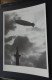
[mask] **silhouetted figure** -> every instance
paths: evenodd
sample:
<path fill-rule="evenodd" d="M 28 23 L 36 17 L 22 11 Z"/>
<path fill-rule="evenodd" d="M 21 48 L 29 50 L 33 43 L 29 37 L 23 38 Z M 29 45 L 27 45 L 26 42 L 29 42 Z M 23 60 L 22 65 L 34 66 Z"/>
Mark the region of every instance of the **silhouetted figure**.
<path fill-rule="evenodd" d="M 20 57 L 18 49 L 17 49 L 15 57 L 16 59 L 16 65 L 19 65 L 19 59 Z"/>
<path fill-rule="evenodd" d="M 34 27 L 35 25 L 35 24 L 28 21 L 22 20 L 15 20 L 15 22 L 21 25 L 28 26 L 30 26 Z"/>

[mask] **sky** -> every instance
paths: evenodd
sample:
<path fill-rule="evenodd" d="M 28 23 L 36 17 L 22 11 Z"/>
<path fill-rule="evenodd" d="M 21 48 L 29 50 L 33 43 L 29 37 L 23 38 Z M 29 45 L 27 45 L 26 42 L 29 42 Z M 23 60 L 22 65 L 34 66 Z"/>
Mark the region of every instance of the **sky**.
<path fill-rule="evenodd" d="M 5 36 L 3 36 L 7 39 L 12 36 L 11 41 L 10 39 L 7 43 L 6 41 L 5 44 L 8 45 L 15 47 L 14 46 L 20 45 L 19 48 L 19 52 L 21 49 L 20 56 L 21 54 L 20 63 L 21 65 L 34 66 L 36 66 L 38 63 L 35 65 L 34 62 L 37 61 L 38 62 L 41 58 L 43 54 L 44 56 L 44 60 L 47 60 L 46 59 L 46 11 L 45 4 L 43 4 L 39 5 L 30 7 L 17 10 L 17 9 L 12 11 L 8 11 L 4 12 L 5 17 L 6 15 L 10 17 L 8 19 L 9 23 L 11 21 L 13 21 L 13 26 L 15 27 L 13 31 L 13 29 L 9 29 L 9 30 Z M 15 23 L 15 20 L 18 20 L 20 17 L 21 20 L 25 20 L 35 24 L 35 26 L 34 27 L 30 26 L 26 26 Z M 46 62 L 46 61 L 43 63 L 45 64 Z M 28 59 L 29 62 L 27 62 Z M 30 60 L 33 59 L 32 61 Z M 20 43 L 21 41 L 21 45 Z M 22 47 L 23 45 L 23 49 Z M 24 63 L 23 61 L 24 59 Z M 7 32 L 7 29 L 6 30 Z"/>

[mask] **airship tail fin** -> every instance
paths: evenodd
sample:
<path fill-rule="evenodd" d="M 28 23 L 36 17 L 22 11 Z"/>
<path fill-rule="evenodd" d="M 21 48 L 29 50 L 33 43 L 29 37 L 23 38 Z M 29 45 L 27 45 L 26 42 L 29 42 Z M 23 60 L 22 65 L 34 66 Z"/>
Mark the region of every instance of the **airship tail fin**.
<path fill-rule="evenodd" d="M 36 24 L 32 23 L 32 27 L 36 26 L 34 25 Z"/>

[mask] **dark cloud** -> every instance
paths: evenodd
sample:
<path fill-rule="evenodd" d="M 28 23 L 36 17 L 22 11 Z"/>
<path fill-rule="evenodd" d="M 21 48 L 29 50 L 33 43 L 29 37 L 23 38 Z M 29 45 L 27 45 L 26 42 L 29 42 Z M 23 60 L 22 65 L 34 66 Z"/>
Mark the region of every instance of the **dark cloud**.
<path fill-rule="evenodd" d="M 10 55 L 9 57 L 11 46 L 9 45 L 5 45 L 5 58 L 4 56 L 5 60 L 4 58 L 5 64 L 10 64 Z"/>
<path fill-rule="evenodd" d="M 5 14 L 4 18 L 5 28 L 5 34 L 6 34 L 11 30 L 13 30 L 17 27 L 13 25 L 16 24 L 15 21 L 16 20 L 20 20 L 22 18 L 20 17 L 15 13 L 11 13 L 13 14 Z"/>
<path fill-rule="evenodd" d="M 38 61 L 36 65 L 36 67 L 46 69 L 47 68 L 46 61 L 46 52 L 43 52 Z"/>
<path fill-rule="evenodd" d="M 9 30 L 13 30 L 17 27 L 13 26 L 14 22 L 14 20 L 10 20 L 10 16 L 9 15 L 5 15 L 5 34 L 7 34 Z"/>
<path fill-rule="evenodd" d="M 38 60 L 37 60 L 35 56 L 29 56 L 28 58 L 26 57 L 22 57 L 20 61 L 20 65 L 23 66 L 33 67 L 46 69 L 47 68 L 46 63 L 46 52 L 43 52 L 43 54 L 41 53 L 42 54 Z"/>
<path fill-rule="evenodd" d="M 13 46 L 17 51 L 18 48 L 19 52 L 25 52 L 28 48 L 32 46 L 32 43 L 30 43 L 28 38 L 27 37 L 23 37 L 19 36 L 15 39 Z"/>
<path fill-rule="evenodd" d="M 10 41 L 14 38 L 16 37 L 14 36 L 10 36 L 12 37 L 5 38 L 5 42 L 9 42 Z"/>
<path fill-rule="evenodd" d="M 11 45 L 7 44 L 5 46 L 5 50 L 10 50 L 11 49 Z"/>
<path fill-rule="evenodd" d="M 4 59 L 5 64 L 7 64 L 7 65 L 15 65 L 16 64 L 15 59 L 13 60 L 13 58 L 16 58 L 14 57 L 15 51 L 14 50 L 12 51 L 12 46 L 7 44 L 5 45 L 5 55 L 4 56 L 5 56 L 4 58 L 6 59 Z M 11 64 L 12 61 L 12 64 Z M 12 57 L 13 57 L 13 58 Z"/>
<path fill-rule="evenodd" d="M 33 67 L 46 69 L 47 68 L 46 63 L 46 52 L 40 53 L 38 54 L 42 54 L 41 55 L 38 60 L 37 60 L 36 56 L 31 55 L 33 56 L 30 55 L 30 54 L 31 53 L 26 54 L 26 50 L 27 52 L 28 48 L 32 47 L 33 44 L 28 41 L 30 40 L 26 37 L 18 36 L 15 40 L 13 45 L 5 45 L 5 64 L 7 64 L 11 65 L 11 56 L 15 57 L 14 56 L 16 53 L 16 50 L 18 50 L 20 55 L 21 52 L 22 54 L 24 52 L 25 55 L 24 56 L 21 54 L 22 56 L 23 57 L 20 56 L 20 61 L 19 65 L 22 66 Z M 12 61 L 12 65 L 16 65 L 16 62 L 14 61 Z M 28 54 L 29 54 L 29 57 L 25 57 L 27 56 L 26 55 L 28 56 Z M 35 53 L 34 52 L 34 54 L 35 54 Z M 13 55 L 13 54 L 14 54 L 14 55 Z"/>
<path fill-rule="evenodd" d="M 13 45 L 6 44 L 5 47 L 5 63 L 8 64 L 12 64 L 10 63 L 11 61 L 11 56 L 15 57 L 14 54 L 15 56 L 17 49 L 20 55 L 20 53 L 24 52 L 26 54 L 27 49 L 32 46 L 32 43 L 30 43 L 28 38 L 26 37 L 24 37 L 18 36 L 15 40 Z M 8 38 L 7 42 L 9 40 Z M 11 36 L 10 39 L 12 38 Z M 21 54 L 21 55 L 22 55 L 23 54 Z M 17 57 L 18 57 L 18 56 L 17 55 Z M 16 63 L 16 62 L 15 61 L 15 63 Z M 14 66 L 14 63 L 13 64 Z"/>
<path fill-rule="evenodd" d="M 21 17 L 18 17 L 18 15 L 14 13 L 10 14 L 12 15 L 8 14 L 5 14 L 4 21 L 5 19 L 4 23 L 5 21 L 5 34 L 6 34 L 11 30 L 13 30 L 17 27 L 15 26 L 14 26 L 16 18 L 17 19 L 21 19 Z M 11 17 L 12 17 L 12 18 L 11 19 Z"/>

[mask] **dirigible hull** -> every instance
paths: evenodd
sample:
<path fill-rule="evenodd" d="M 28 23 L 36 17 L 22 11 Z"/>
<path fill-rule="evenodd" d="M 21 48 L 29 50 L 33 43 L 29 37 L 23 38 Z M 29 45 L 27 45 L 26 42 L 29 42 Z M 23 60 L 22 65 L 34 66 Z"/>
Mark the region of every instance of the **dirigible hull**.
<path fill-rule="evenodd" d="M 26 26 L 30 26 L 34 27 L 35 24 L 24 20 L 15 20 L 16 23 L 22 25 Z"/>

